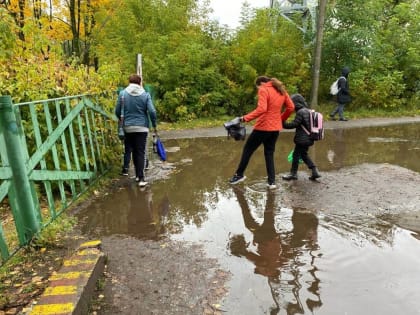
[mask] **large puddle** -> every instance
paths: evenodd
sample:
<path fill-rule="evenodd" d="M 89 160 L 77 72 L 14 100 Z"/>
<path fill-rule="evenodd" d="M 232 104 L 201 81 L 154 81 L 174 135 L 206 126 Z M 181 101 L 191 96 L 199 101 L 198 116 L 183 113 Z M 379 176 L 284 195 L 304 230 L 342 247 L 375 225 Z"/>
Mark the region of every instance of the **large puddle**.
<path fill-rule="evenodd" d="M 232 187 L 227 182 L 237 166 L 244 143 L 220 137 L 208 138 L 167 140 L 168 158 L 174 169 L 169 178 L 156 181 L 147 189 L 141 190 L 133 183 L 91 205 L 85 224 L 85 231 L 100 236 L 119 234 L 154 240 L 165 234 L 174 239 L 203 244 L 208 256 L 218 258 L 222 268 L 231 272 L 231 280 L 226 284 L 229 291 L 220 308 L 228 314 L 420 314 L 420 292 L 417 287 L 420 282 L 420 242 L 416 233 L 398 227 L 383 219 L 361 213 L 355 216 L 323 213 L 317 209 L 287 208 L 281 202 L 281 188 L 269 193 L 265 187 L 266 179 L 264 159 L 260 150 L 255 153 L 246 172 L 248 179 L 242 184 Z M 333 130 L 327 130 L 326 139 L 317 143 L 310 153 L 322 173 L 365 163 L 390 163 L 420 172 L 420 124 L 398 126 Z M 277 183 L 281 185 L 280 175 L 288 171 L 287 155 L 293 147 L 293 133 L 285 132 L 280 135 L 276 153 Z"/>

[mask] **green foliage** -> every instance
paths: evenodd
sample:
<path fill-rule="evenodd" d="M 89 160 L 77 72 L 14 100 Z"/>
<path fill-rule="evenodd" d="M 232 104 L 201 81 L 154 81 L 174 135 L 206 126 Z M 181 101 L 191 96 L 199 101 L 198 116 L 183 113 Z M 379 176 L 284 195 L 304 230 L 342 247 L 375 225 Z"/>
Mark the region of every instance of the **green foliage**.
<path fill-rule="evenodd" d="M 72 230 L 73 226 L 77 224 L 76 218 L 65 215 L 67 214 L 62 214 L 62 215 L 52 222 L 39 233 L 32 241 L 32 246 L 39 248 L 52 248 L 60 246 L 59 242 L 67 232 Z"/>
<path fill-rule="evenodd" d="M 403 98 L 401 94 L 405 86 L 403 82 L 402 73 L 396 72 L 389 72 L 387 76 L 377 76 L 371 77 L 369 72 L 365 70 L 358 70 L 352 76 L 352 86 L 357 87 L 357 92 L 355 93 L 360 100 L 370 100 L 367 102 L 360 101 L 355 104 L 370 109 L 397 109 L 404 105 Z M 357 106 L 351 106 L 354 108 Z"/>
<path fill-rule="evenodd" d="M 127 85 L 127 77 L 136 70 L 136 54 L 141 53 L 143 57 L 143 80 L 155 90 L 154 98 L 160 121 L 176 122 L 223 115 L 233 116 L 240 115 L 255 107 L 256 100 L 254 82 L 258 75 L 274 76 L 284 82 L 289 93 L 300 92 L 308 98 L 311 90 L 312 31 L 305 35 L 290 21 L 283 18 L 276 9 L 253 9 L 245 2 L 242 7 L 240 29 L 232 31 L 209 19 L 208 3 L 201 4 L 195 0 L 147 1 L 125 0 L 118 2 L 106 2 L 96 6 L 92 12 L 96 25 L 85 39 L 91 55 L 98 61 L 96 67 L 81 65 L 83 56 L 69 58 L 62 53 L 63 40 L 71 41 L 69 30 L 60 30 L 55 23 L 52 29 L 36 19 L 27 18 L 22 28 L 5 9 L 0 8 L 0 94 L 11 94 L 14 102 L 30 101 L 70 95 L 108 92 L 111 96 L 118 87 Z M 329 86 L 339 75 L 343 66 L 351 67 L 350 86 L 353 97 L 351 108 L 388 109 L 418 107 L 420 96 L 420 26 L 420 1 L 358 0 L 353 1 L 337 0 L 330 3 L 324 33 L 319 97 L 321 102 L 329 100 Z M 108 96 L 103 103 L 107 111 L 112 112 L 116 101 Z M 289 18 L 298 23 L 303 16 L 297 14 Z M 64 12 L 64 5 L 54 13 Z"/>
<path fill-rule="evenodd" d="M 5 60 L 11 56 L 16 42 L 15 32 L 14 28 L 14 24 L 11 17 L 4 8 L 0 7 L 0 66 L 2 60 Z"/>
<path fill-rule="evenodd" d="M 325 35 L 322 70 L 325 84 L 323 88 L 325 96 L 330 85 L 340 73 L 343 66 L 349 66 L 352 70 L 350 76 L 351 92 L 353 97 L 352 108 L 377 108 L 388 109 L 405 108 L 418 106 L 420 82 L 420 43 L 418 36 L 420 29 L 420 19 L 418 14 L 420 7 L 419 1 L 403 1 L 397 2 L 385 0 L 354 1 L 350 4 L 343 0 L 338 0 L 330 10 Z"/>

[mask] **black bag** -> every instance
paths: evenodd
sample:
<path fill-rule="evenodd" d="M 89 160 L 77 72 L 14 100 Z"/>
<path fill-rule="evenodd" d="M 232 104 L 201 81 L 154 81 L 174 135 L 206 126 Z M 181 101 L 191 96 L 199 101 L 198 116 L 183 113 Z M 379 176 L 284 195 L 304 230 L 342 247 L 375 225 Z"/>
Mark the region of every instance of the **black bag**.
<path fill-rule="evenodd" d="M 245 140 L 246 134 L 246 129 L 245 125 L 240 122 L 237 122 L 235 118 L 234 120 L 224 123 L 224 126 L 227 131 L 227 135 L 237 141 L 241 140 Z"/>
<path fill-rule="evenodd" d="M 124 140 L 125 136 L 124 127 L 123 129 L 124 123 L 124 93 L 121 97 L 121 107 L 120 118 L 118 122 L 118 137 L 120 140 Z"/>
<path fill-rule="evenodd" d="M 120 140 L 124 140 L 125 136 L 125 134 L 123 126 L 123 121 L 119 120 L 118 125 L 118 137 Z"/>

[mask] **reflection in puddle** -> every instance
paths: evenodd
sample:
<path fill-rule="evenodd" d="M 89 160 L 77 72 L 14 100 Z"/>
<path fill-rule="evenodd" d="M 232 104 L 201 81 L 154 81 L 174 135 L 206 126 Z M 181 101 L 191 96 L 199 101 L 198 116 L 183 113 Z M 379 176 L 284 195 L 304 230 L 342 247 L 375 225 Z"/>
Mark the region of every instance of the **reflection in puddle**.
<path fill-rule="evenodd" d="M 391 142 L 406 142 L 410 141 L 406 139 L 394 138 L 388 138 L 374 137 L 370 137 L 369 139 L 368 137 L 368 142 L 386 142 L 384 143 Z"/>
<path fill-rule="evenodd" d="M 305 307 L 300 298 L 300 291 L 308 291 L 312 296 L 305 301 L 311 312 L 322 305 L 319 292 L 319 280 L 316 275 L 316 268 L 312 268 L 312 279 L 302 282 L 299 266 L 314 266 L 315 257 L 311 253 L 318 249 L 317 240 L 317 230 L 318 220 L 315 214 L 308 212 L 276 207 L 276 197 L 271 191 L 262 197 L 266 200 L 262 218 L 256 217 L 252 210 L 242 189 L 235 187 L 233 189 L 241 209 L 244 225 L 252 235 L 251 240 L 246 240 L 244 234 L 230 235 L 229 240 L 229 248 L 232 255 L 245 258 L 255 266 L 253 273 L 266 277 L 274 303 L 270 310 L 270 314 L 277 313 L 284 309 L 289 313 L 298 313 L 303 314 Z"/>
<path fill-rule="evenodd" d="M 223 267 L 232 273 L 232 280 L 228 283 L 229 293 L 222 304 L 227 314 L 346 314 L 400 314 L 402 308 L 405 314 L 415 314 L 420 307 L 419 294 L 416 285 L 420 279 L 420 244 L 413 233 L 372 217 L 348 217 L 341 215 L 324 215 L 304 209 L 289 209 L 281 206 L 281 193 L 261 192 L 234 187 L 207 199 L 212 200 L 212 204 L 203 204 L 207 209 L 207 219 L 201 226 L 185 225 L 183 233 L 171 236 L 175 239 L 205 243 L 209 256 L 219 258 Z"/>
<path fill-rule="evenodd" d="M 336 212 L 326 214 L 318 209 L 287 208 L 282 204 L 285 193 L 281 187 L 273 192 L 265 190 L 265 166 L 262 154 L 255 154 L 247 170 L 247 181 L 240 185 L 232 187 L 227 182 L 239 159 L 243 144 L 222 138 L 209 138 L 167 140 L 164 146 L 178 148 L 167 155 L 172 171 L 143 191 L 134 184 L 128 184 L 116 193 L 105 197 L 81 214 L 85 221 L 85 231 L 99 235 L 125 234 L 139 238 L 155 239 L 164 234 L 174 239 L 204 244 L 208 256 L 217 258 L 222 268 L 231 272 L 232 278 L 227 284 L 229 291 L 222 303 L 222 309 L 228 314 L 420 314 L 420 291 L 416 288 L 420 280 L 420 250 L 419 235 L 361 211 L 352 216 L 342 214 L 338 208 Z M 417 144 L 420 125 L 333 130 L 327 130 L 326 139 L 313 146 L 311 154 L 322 172 L 365 163 L 393 163 L 420 173 Z M 276 148 L 276 174 L 288 172 L 287 156 L 293 146 L 293 133 L 282 133 Z"/>

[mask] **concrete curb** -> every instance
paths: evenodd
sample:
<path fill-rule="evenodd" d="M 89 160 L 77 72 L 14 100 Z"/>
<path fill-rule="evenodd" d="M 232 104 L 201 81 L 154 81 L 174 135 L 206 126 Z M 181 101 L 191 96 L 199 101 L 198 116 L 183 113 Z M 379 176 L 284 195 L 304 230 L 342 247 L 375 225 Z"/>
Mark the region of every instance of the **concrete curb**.
<path fill-rule="evenodd" d="M 78 315 L 87 314 L 89 303 L 97 281 L 103 272 L 105 263 L 105 256 L 100 249 L 101 241 L 91 241 L 81 245 L 75 253 L 69 258 L 63 261 L 63 265 L 59 272 L 50 277 L 50 285 L 44 292 L 38 301 L 27 314 L 34 315 Z"/>

